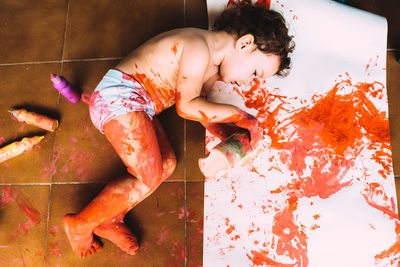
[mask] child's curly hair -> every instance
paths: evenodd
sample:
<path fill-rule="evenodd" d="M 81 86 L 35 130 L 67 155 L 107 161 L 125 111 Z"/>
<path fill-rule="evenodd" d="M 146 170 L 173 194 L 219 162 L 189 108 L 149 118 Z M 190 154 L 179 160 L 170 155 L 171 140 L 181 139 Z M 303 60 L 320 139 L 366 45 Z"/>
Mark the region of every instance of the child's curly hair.
<path fill-rule="evenodd" d="M 291 36 L 288 35 L 288 29 L 285 20 L 281 14 L 272 10 L 268 10 L 263 7 L 249 5 L 233 7 L 226 9 L 216 20 L 213 26 L 213 31 L 225 31 L 231 34 L 235 34 L 239 37 L 248 34 L 252 34 L 254 37 L 254 42 L 261 51 L 278 55 L 280 58 L 280 66 L 277 75 L 283 77 L 287 75 L 291 60 L 288 54 L 292 52 L 294 48 L 294 42 Z"/>

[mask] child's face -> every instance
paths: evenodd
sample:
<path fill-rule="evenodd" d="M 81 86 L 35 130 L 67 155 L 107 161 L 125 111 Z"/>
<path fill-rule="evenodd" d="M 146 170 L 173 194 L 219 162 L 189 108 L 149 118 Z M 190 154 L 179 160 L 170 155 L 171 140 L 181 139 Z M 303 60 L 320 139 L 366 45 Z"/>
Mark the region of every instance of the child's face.
<path fill-rule="evenodd" d="M 220 75 L 223 81 L 227 83 L 238 84 L 236 85 L 249 84 L 254 78 L 265 79 L 274 75 L 278 72 L 280 64 L 280 60 L 279 56 L 272 54 L 267 54 L 256 48 L 251 35 L 246 35 L 236 41 L 235 49 L 228 55 L 226 55 L 220 66 Z"/>

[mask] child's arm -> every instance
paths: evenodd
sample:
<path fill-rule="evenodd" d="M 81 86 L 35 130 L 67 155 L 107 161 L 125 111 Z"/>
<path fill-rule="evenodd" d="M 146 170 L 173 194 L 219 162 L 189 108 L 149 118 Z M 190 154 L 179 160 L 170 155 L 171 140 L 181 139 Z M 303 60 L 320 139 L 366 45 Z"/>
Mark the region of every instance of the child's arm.
<path fill-rule="evenodd" d="M 216 123 L 200 122 L 211 134 L 217 137 L 222 141 L 223 141 L 231 135 L 238 131 L 241 128 L 230 123 Z M 206 81 L 203 85 L 201 93 L 201 96 L 205 97 L 205 99 L 207 99 L 207 95 L 212 88 L 212 87 L 218 79 L 219 76 L 218 73 Z"/>
<path fill-rule="evenodd" d="M 180 66 L 177 83 L 176 102 L 176 108 L 179 115 L 186 119 L 198 121 L 204 123 L 234 123 L 238 126 L 249 130 L 250 132 L 253 145 L 257 143 L 261 137 L 261 131 L 259 127 L 257 119 L 253 116 L 238 108 L 232 105 L 208 102 L 201 94 L 204 76 L 208 66 L 210 57 L 208 46 L 202 42 L 192 42 L 194 44 L 186 45 L 182 53 Z"/>

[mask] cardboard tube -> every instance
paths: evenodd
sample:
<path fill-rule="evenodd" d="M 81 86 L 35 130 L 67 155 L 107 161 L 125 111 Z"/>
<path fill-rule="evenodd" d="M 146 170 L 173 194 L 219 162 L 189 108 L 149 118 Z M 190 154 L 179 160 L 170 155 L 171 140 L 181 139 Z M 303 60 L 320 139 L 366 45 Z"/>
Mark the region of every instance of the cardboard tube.
<path fill-rule="evenodd" d="M 226 176 L 230 169 L 234 167 L 234 165 L 247 155 L 247 153 L 251 150 L 250 143 L 249 134 L 246 132 L 237 132 L 229 137 L 224 141 L 219 144 L 211 150 L 207 157 L 199 159 L 199 167 L 205 177 L 212 179 L 217 179 Z"/>
<path fill-rule="evenodd" d="M 24 109 L 21 109 L 17 110 L 13 110 L 9 111 L 18 121 L 23 122 L 27 122 L 25 123 L 53 132 L 58 126 L 58 120 L 47 117 L 33 112 L 29 112 Z"/>

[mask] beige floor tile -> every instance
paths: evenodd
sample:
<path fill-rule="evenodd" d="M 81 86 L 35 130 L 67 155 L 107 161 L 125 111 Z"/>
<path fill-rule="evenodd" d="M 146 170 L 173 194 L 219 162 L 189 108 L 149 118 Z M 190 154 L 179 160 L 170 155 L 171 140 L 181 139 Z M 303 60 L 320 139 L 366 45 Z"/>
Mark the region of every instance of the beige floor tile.
<path fill-rule="evenodd" d="M 65 50 L 65 59 L 101 58 L 102 57 L 120 57 L 126 55 L 139 45 L 157 34 L 174 28 L 183 27 L 183 0 L 169 0 L 159 1 L 155 0 L 141 1 L 107 0 L 100 1 L 88 0 L 84 1 L 70 0 Z"/>
<path fill-rule="evenodd" d="M 195 27 L 205 29 L 209 28 L 208 27 L 207 2 L 208 1 L 202 0 L 186 0 L 185 3 L 186 16 L 185 19 L 185 27 Z"/>
<path fill-rule="evenodd" d="M 54 118 L 59 118 L 58 103 L 58 93 L 52 86 L 49 74 L 60 71 L 61 64 L 34 64 L 30 65 L 0 66 L 0 125 L 0 147 L 15 141 L 19 141 L 24 137 L 30 137 L 44 134 L 45 138 L 31 150 L 0 164 L 0 183 L 35 183 L 50 182 L 51 175 L 54 169 L 52 162 L 54 138 L 57 131 L 53 132 L 49 132 L 40 128 L 16 121 L 7 110 L 15 108 L 21 108 Z"/>
<path fill-rule="evenodd" d="M 203 181 L 204 177 L 199 168 L 198 163 L 199 158 L 205 157 L 205 129 L 200 123 L 192 121 L 186 121 L 186 134 L 187 138 L 186 143 L 186 179 L 189 181 Z"/>
<path fill-rule="evenodd" d="M 157 116 L 160 122 L 161 123 L 170 143 L 172 148 L 174 151 L 177 159 L 177 163 L 176 168 L 174 172 L 168 179 L 168 181 L 179 181 L 184 180 L 184 170 L 185 166 L 184 149 L 184 120 L 176 114 L 175 106 L 163 111 L 163 112 Z"/>
<path fill-rule="evenodd" d="M 203 225 L 204 203 L 204 182 L 187 182 L 187 192 L 186 196 L 187 202 L 187 215 L 186 213 L 187 231 L 186 249 L 187 255 L 187 266 L 202 266 L 203 248 Z"/>
<path fill-rule="evenodd" d="M 396 176 L 400 176 L 400 104 L 400 64 L 396 60 L 396 51 L 390 51 L 387 55 L 387 85 L 389 108 L 389 119 L 391 136 L 391 140 L 393 161 L 394 173 Z"/>
<path fill-rule="evenodd" d="M 49 0 L 39 0 L 35 1 L 27 0 L 1 0 L 0 5 L 0 63 L 14 63 L 61 60 L 65 28 L 65 24 L 67 5 L 68 0 L 61 0 L 57 1 Z"/>

